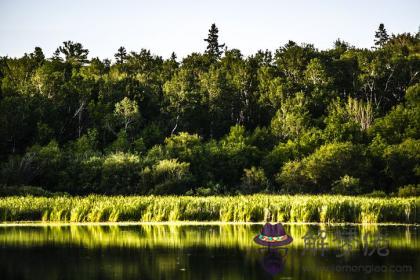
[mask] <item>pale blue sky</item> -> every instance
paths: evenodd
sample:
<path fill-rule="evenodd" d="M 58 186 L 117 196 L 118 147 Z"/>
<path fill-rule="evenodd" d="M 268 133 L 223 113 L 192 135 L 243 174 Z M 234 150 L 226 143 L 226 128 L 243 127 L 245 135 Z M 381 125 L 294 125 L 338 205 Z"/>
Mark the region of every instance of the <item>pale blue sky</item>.
<path fill-rule="evenodd" d="M 42 47 L 46 56 L 50 57 L 55 49 L 65 40 L 81 42 L 90 52 L 89 57 L 112 58 L 119 46 L 124 46 L 129 50 L 151 49 L 152 53 L 167 57 L 174 50 L 180 58 L 194 51 L 201 52 L 205 49 L 205 38 L 211 23 L 215 22 L 219 28 L 220 41 L 226 43 L 229 48 L 238 48 L 246 55 L 254 53 L 259 49 L 267 49 L 274 50 L 289 40 L 312 43 L 319 49 L 330 48 L 337 37 L 359 47 L 372 47 L 375 30 L 382 21 L 389 33 L 417 32 L 420 24 L 420 0 L 406 0 L 397 1 L 361 0 L 343 1 L 337 0 L 287 1 L 261 0 L 257 1 L 239 0 L 219 0 L 207 1 L 191 0 L 169 1 L 156 0 L 152 1 L 106 0 L 43 0 L 35 1 L 13 0 L 0 0 L 0 56 L 20 56 L 38 46 Z"/>

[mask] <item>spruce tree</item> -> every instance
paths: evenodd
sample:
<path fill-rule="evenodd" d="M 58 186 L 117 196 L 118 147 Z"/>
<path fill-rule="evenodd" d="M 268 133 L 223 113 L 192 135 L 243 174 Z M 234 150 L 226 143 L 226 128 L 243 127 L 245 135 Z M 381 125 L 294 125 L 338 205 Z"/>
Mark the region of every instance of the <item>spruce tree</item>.
<path fill-rule="evenodd" d="M 383 23 L 382 22 L 379 26 L 379 27 L 375 34 L 375 46 L 379 47 L 383 47 L 385 44 L 389 39 L 389 35 L 388 35 Z"/>
<path fill-rule="evenodd" d="M 116 63 L 119 64 L 123 64 L 127 57 L 127 53 L 125 47 L 121 46 L 118 50 L 116 54 L 114 56 L 116 60 Z"/>
<path fill-rule="evenodd" d="M 209 30 L 208 38 L 203 40 L 208 43 L 206 51 L 207 55 L 208 54 L 213 58 L 218 60 L 223 52 L 222 48 L 226 45 L 224 44 L 220 44 L 219 46 L 218 37 L 218 33 L 219 31 L 214 22 Z"/>

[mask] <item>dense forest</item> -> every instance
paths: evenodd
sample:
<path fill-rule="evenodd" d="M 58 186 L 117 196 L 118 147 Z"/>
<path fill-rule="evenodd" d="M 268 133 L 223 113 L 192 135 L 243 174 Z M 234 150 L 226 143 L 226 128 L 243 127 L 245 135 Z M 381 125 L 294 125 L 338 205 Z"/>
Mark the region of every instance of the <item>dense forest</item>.
<path fill-rule="evenodd" d="M 91 193 L 114 194 L 185 194 L 196 195 L 250 193 L 321 193 L 387 195 L 415 195 L 419 194 L 420 157 L 420 33 L 388 34 L 383 23 L 372 37 L 373 47 L 369 49 L 358 48 L 338 39 L 329 50 L 319 50 L 310 44 L 300 44 L 290 41 L 273 52 L 266 49 L 246 57 L 237 49 L 231 49 L 219 42 L 217 26 L 213 24 L 206 39 L 207 49 L 202 53 L 193 53 L 180 60 L 173 54 L 167 60 L 144 49 L 129 52 L 123 47 L 119 48 L 113 60 L 88 57 L 89 51 L 80 43 L 65 41 L 49 59 L 39 47 L 19 58 L 0 57 L 0 190 L 16 193 L 31 189 L 82 195 Z"/>

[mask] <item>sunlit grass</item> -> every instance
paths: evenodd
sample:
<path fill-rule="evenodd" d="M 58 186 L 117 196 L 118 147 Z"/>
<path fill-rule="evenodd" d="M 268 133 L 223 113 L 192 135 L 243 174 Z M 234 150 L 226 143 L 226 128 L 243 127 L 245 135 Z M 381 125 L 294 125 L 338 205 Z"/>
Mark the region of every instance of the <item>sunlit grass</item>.
<path fill-rule="evenodd" d="M 246 222 L 278 221 L 287 222 L 358 223 L 418 223 L 420 219 L 416 209 L 420 202 L 420 198 L 372 198 L 326 195 L 319 196 L 303 195 L 292 196 L 279 195 L 221 196 L 200 197 L 184 196 L 106 196 L 92 195 L 85 197 L 7 197 L 0 199 L 0 220 L 4 222 L 23 221 L 80 222 L 119 222 L 123 221 L 144 222 L 179 221 L 201 221 Z"/>

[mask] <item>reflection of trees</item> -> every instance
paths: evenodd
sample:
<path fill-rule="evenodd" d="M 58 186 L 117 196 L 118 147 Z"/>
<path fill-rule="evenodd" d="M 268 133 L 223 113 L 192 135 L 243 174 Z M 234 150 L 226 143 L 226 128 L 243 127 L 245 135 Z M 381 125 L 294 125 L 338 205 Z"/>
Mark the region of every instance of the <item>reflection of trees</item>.
<path fill-rule="evenodd" d="M 23 262 L 25 264 L 19 272 L 23 279 L 33 278 L 56 279 L 60 273 L 59 266 L 65 265 L 71 277 L 72 273 L 82 280 L 85 274 L 90 276 L 85 279 L 139 279 L 170 279 L 220 279 L 221 273 L 228 279 L 263 279 L 267 276 L 261 266 L 261 261 L 267 249 L 253 243 L 252 239 L 260 230 L 262 225 L 249 224 L 243 225 L 187 225 L 171 224 L 165 225 L 144 224 L 140 225 L 76 225 L 20 226 L 0 226 L 0 270 L 9 275 L 14 267 L 20 267 Z M 337 263 L 336 254 L 327 254 L 323 257 L 306 254 L 302 256 L 304 246 L 302 238 L 307 232 L 315 232 L 326 229 L 328 241 L 332 241 L 334 232 L 347 229 L 350 226 L 305 225 L 285 225 L 286 232 L 295 238 L 289 248 L 281 276 L 298 276 L 307 279 L 339 279 L 346 275 L 312 269 Z M 376 226 L 351 226 L 359 235 L 366 234 L 374 235 L 379 232 L 388 234 L 391 250 L 390 257 L 380 260 L 382 262 L 396 264 L 402 255 L 409 255 L 406 251 L 417 252 L 419 248 L 414 227 Z M 349 263 L 378 262 L 378 259 L 363 258 L 362 253 L 355 253 L 344 260 Z M 48 263 L 47 271 L 40 269 Z M 29 253 L 22 254 L 21 246 Z M 302 268 L 310 268 L 310 271 L 303 271 Z M 41 251 L 36 247 L 42 247 Z M 60 261 L 64 257 L 64 262 Z"/>
<path fill-rule="evenodd" d="M 30 247 L 51 244 L 76 245 L 90 248 L 105 247 L 146 248 L 165 247 L 186 249 L 195 247 L 218 248 L 234 248 L 245 249 L 260 248 L 252 240 L 261 228 L 261 225 L 251 224 L 211 224 L 205 225 L 167 224 L 163 225 L 151 224 L 137 225 L 66 225 L 0 227 L 0 245 L 16 244 Z M 391 248 L 420 249 L 413 227 L 408 226 L 363 226 L 359 225 L 350 227 L 355 228 L 360 240 L 365 233 L 372 237 L 380 233 L 387 235 Z M 338 244 L 331 242 L 338 231 L 347 230 L 348 226 L 307 225 L 285 225 L 286 232 L 295 239 L 289 247 L 294 248 L 304 248 L 303 237 L 307 232 L 316 232 L 321 229 L 327 231 L 327 239 L 333 247 L 337 248 Z"/>

